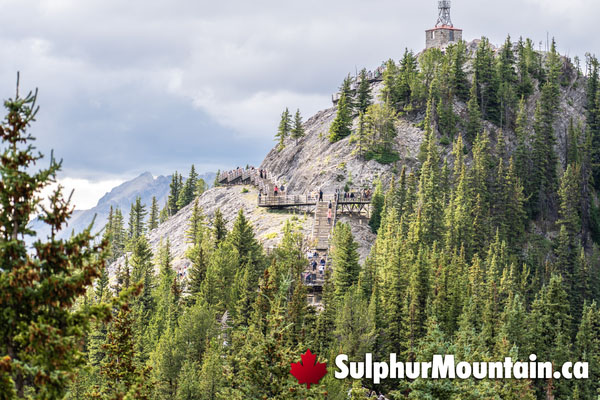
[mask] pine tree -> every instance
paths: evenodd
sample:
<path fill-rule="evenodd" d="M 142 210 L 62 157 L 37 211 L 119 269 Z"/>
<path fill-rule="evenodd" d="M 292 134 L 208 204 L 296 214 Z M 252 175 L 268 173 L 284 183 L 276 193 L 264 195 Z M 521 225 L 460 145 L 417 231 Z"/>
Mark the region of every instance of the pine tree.
<path fill-rule="evenodd" d="M 182 190 L 182 177 L 176 172 L 172 175 L 172 180 L 170 186 L 170 190 L 167 204 L 168 216 L 173 216 L 179 211 L 179 207 L 178 202 L 180 194 Z"/>
<path fill-rule="evenodd" d="M 200 241 L 187 250 L 186 255 L 190 262 L 188 290 L 193 295 L 197 294 L 201 291 L 202 284 L 206 276 L 209 261 L 214 250 L 213 237 L 209 232 L 205 232 L 201 237 Z M 193 297 L 192 300 L 196 300 Z"/>
<path fill-rule="evenodd" d="M 398 156 L 393 148 L 394 140 L 397 134 L 396 125 L 398 117 L 396 112 L 392 107 L 390 103 L 386 101 L 382 104 L 375 104 L 369 107 L 364 120 L 367 138 L 368 140 L 366 158 L 369 159 L 373 158 L 381 163 L 389 163 L 397 160 Z"/>
<path fill-rule="evenodd" d="M 294 117 L 293 127 L 292 127 L 290 132 L 291 134 L 291 138 L 295 140 L 297 146 L 298 142 L 298 139 L 302 138 L 305 134 L 305 130 L 304 132 L 302 117 L 298 108 L 297 110 Z"/>
<path fill-rule="evenodd" d="M 385 63 L 385 69 L 383 73 L 383 87 L 380 94 L 380 98 L 382 102 L 387 102 L 394 108 L 398 107 L 399 103 L 398 87 L 399 73 L 398 68 L 394 60 L 390 59 Z"/>
<path fill-rule="evenodd" d="M 510 126 L 512 118 L 511 111 L 516 102 L 516 98 L 515 87 L 517 83 L 517 75 L 515 71 L 515 61 L 511 39 L 509 35 L 500 51 L 496 66 L 499 84 L 498 89 L 498 95 L 500 123 L 500 128 Z"/>
<path fill-rule="evenodd" d="M 482 130 L 481 113 L 479 107 L 477 95 L 477 84 L 476 77 L 474 77 L 470 91 L 468 104 L 467 105 L 468 113 L 468 117 L 466 129 L 466 138 L 472 142 Z"/>
<path fill-rule="evenodd" d="M 168 200 L 167 203 L 165 205 L 161 210 L 159 216 L 159 224 L 161 224 L 167 221 L 169 217 L 169 215 Z"/>
<path fill-rule="evenodd" d="M 175 317 L 172 305 L 177 302 L 177 293 L 172 293 L 171 288 L 173 282 L 176 278 L 176 274 L 172 267 L 172 260 L 170 240 L 167 238 L 166 242 L 160 244 L 156 263 L 159 267 L 158 285 L 154 291 L 153 296 L 156 303 L 156 311 L 153 315 L 150 324 L 150 337 L 155 338 L 155 342 L 168 329 L 174 330 Z"/>
<path fill-rule="evenodd" d="M 532 190 L 530 200 L 530 207 L 533 211 L 534 215 L 554 209 L 554 198 L 558 183 L 556 168 L 557 164 L 557 156 L 554 150 L 556 140 L 553 126 L 556 116 L 558 97 L 556 93 L 558 89 L 556 84 L 549 81 L 543 85 L 541 92 L 541 96 L 536 109 L 534 127 L 534 135 L 532 147 Z"/>
<path fill-rule="evenodd" d="M 337 104 L 337 114 L 329 130 L 330 135 L 328 140 L 332 143 L 336 142 L 350 135 L 351 134 L 352 116 L 350 108 L 348 104 L 347 94 L 342 93 L 340 98 Z"/>
<path fill-rule="evenodd" d="M 517 145 L 513 154 L 515 171 L 517 177 L 521 180 L 526 198 L 532 191 L 531 168 L 531 153 L 528 144 L 529 139 L 526 104 L 524 99 L 521 99 L 517 116 L 515 132 L 517 141 Z"/>
<path fill-rule="evenodd" d="M 132 204 L 130 212 L 129 223 L 129 238 L 134 241 L 145 234 L 145 225 L 144 220 L 147 213 L 145 205 L 141 203 L 141 198 L 137 195 L 135 203 Z"/>
<path fill-rule="evenodd" d="M 369 328 L 368 305 L 367 300 L 363 298 L 357 286 L 353 285 L 345 289 L 340 298 L 340 306 L 336 321 L 336 327 L 334 334 L 337 339 L 337 350 L 342 353 L 347 354 L 352 359 L 358 359 L 363 358 L 365 353 L 369 351 L 374 341 L 370 327 Z"/>
<path fill-rule="evenodd" d="M 364 67 L 360 72 L 358 77 L 359 81 L 357 92 L 357 105 L 356 110 L 359 114 L 361 113 L 365 113 L 367 109 L 372 103 L 373 99 L 372 100 L 371 86 L 368 80 L 367 70 Z"/>
<path fill-rule="evenodd" d="M 191 203 L 194 199 L 196 195 L 197 191 L 198 175 L 195 170 L 195 166 L 192 164 L 190 172 L 187 179 L 183 185 L 177 199 L 177 208 L 180 209 L 186 206 Z"/>
<path fill-rule="evenodd" d="M 209 345 L 206 353 L 203 358 L 203 362 L 200 370 L 199 383 L 199 396 L 193 399 L 206 400 L 215 400 L 221 398 L 220 396 L 224 379 L 223 374 L 223 362 L 221 354 L 223 349 L 219 345 L 217 341 L 213 339 Z"/>
<path fill-rule="evenodd" d="M 467 75 L 464 69 L 467 59 L 466 47 L 465 42 L 461 41 L 456 44 L 451 46 L 451 53 L 449 53 L 449 57 L 451 57 L 451 65 L 450 70 L 451 80 L 450 85 L 454 94 L 461 100 L 466 101 L 469 97 L 469 87 Z"/>
<path fill-rule="evenodd" d="M 104 361 L 101 367 L 101 372 L 106 383 L 103 391 L 105 396 L 109 398 L 122 398 L 126 393 L 135 380 L 136 370 L 134 359 L 134 322 L 132 313 L 128 303 L 121 305 L 114 320 L 109 326 L 107 336 L 107 341 L 103 348 L 106 354 Z"/>
<path fill-rule="evenodd" d="M 227 222 L 224 218 L 222 213 L 219 208 L 215 212 L 214 217 L 212 223 L 213 227 L 213 231 L 215 239 L 215 244 L 216 246 L 223 241 L 226 237 L 228 233 L 226 226 Z"/>
<path fill-rule="evenodd" d="M 287 107 L 283 113 L 282 113 L 280 122 L 277 133 L 275 137 L 278 142 L 278 149 L 280 150 L 284 148 L 284 142 L 286 138 L 290 135 L 291 127 L 291 116 Z"/>
<path fill-rule="evenodd" d="M 240 210 L 234 223 L 232 230 L 228 235 L 227 240 L 237 252 L 238 257 L 237 268 L 247 265 L 252 269 L 251 272 L 254 282 L 258 282 L 258 279 L 262 273 L 263 268 L 261 247 L 257 241 L 252 227 L 245 216 L 243 210 Z"/>
<path fill-rule="evenodd" d="M 332 239 L 332 248 L 331 253 L 333 273 L 333 281 L 336 295 L 339 300 L 352 284 L 353 285 L 358 281 L 358 277 L 360 270 L 360 266 L 358 262 L 358 244 L 355 242 L 349 225 L 340 222 L 335 226 Z"/>
<path fill-rule="evenodd" d="M 423 235 L 422 239 L 428 244 L 433 244 L 433 242 L 440 240 L 443 225 L 442 202 L 444 195 L 440 190 L 440 160 L 435 136 L 431 135 L 428 140 L 427 158 L 421 169 L 421 174 L 419 186 L 419 197 L 417 203 L 422 217 L 423 229 Z"/>
<path fill-rule="evenodd" d="M 157 228 L 159 224 L 159 211 L 157 201 L 155 196 L 153 196 L 152 199 L 152 203 L 150 211 L 149 219 L 148 224 L 148 230 L 151 231 Z"/>
<path fill-rule="evenodd" d="M 377 233 L 381 223 L 381 215 L 383 210 L 384 202 L 384 198 L 382 186 L 380 181 L 375 182 L 375 189 L 371 201 L 371 216 L 369 221 L 369 225 L 373 233 Z"/>
<path fill-rule="evenodd" d="M 190 218 L 188 230 L 186 232 L 188 242 L 195 246 L 200 244 L 205 233 L 205 227 L 204 216 L 201 207 L 199 206 L 198 199 L 196 199 L 193 206 L 192 210 L 192 214 Z"/>
<path fill-rule="evenodd" d="M 326 268 L 321 300 L 323 311 L 318 314 L 315 328 L 314 339 L 316 348 L 320 354 L 328 354 L 334 339 L 331 333 L 335 327 L 335 321 L 337 309 L 335 290 L 331 276 L 330 270 Z"/>
<path fill-rule="evenodd" d="M 359 116 L 358 128 L 353 137 L 354 141 L 356 142 L 356 146 L 355 153 L 360 157 L 365 157 L 367 149 L 367 131 L 365 114 L 360 111 Z"/>
<path fill-rule="evenodd" d="M 80 341 L 89 330 L 89 322 L 94 316 L 101 320 L 109 318 L 109 310 L 103 305 L 77 306 L 76 301 L 100 274 L 107 254 L 103 249 L 106 243 L 94 244 L 90 228 L 65 240 L 56 239 L 55 233 L 65 226 L 73 210 L 59 188 L 52 191 L 41 210 L 40 190 L 56 180 L 61 164 L 51 157 L 48 169 L 33 171 L 33 165 L 42 158 L 42 154 L 34 154 L 29 129 L 38 111 L 36 104 L 37 94 L 30 93 L 23 97 L 19 93 L 18 76 L 16 95 L 3 103 L 8 113 L 0 124 L 0 139 L 2 143 L 2 156 L 0 162 L 0 266 L 0 310 L 0 392 L 4 398 L 62 398 L 75 369 L 85 361 L 81 353 Z M 37 209 L 42 211 L 38 218 L 54 232 L 46 241 L 37 238 L 32 249 L 26 246 L 25 237 L 35 235 L 28 225 Z"/>
<path fill-rule="evenodd" d="M 496 70 L 494 67 L 494 55 L 488 39 L 483 37 L 480 42 L 476 51 L 474 63 L 475 79 L 478 85 L 477 90 L 479 97 L 479 103 L 483 118 L 496 123 L 500 120 L 499 116 L 498 91 L 498 86 L 499 82 Z"/>
<path fill-rule="evenodd" d="M 587 68 L 589 71 L 586 90 L 586 121 L 590 131 L 593 152 L 592 153 L 592 158 L 594 186 L 600 189 L 600 97 L 600 64 L 595 56 L 587 55 Z"/>
<path fill-rule="evenodd" d="M 415 354 L 417 343 L 426 334 L 426 324 L 429 292 L 429 267 L 427 257 L 422 247 L 411 269 L 406 295 L 405 306 L 405 312 L 406 318 L 404 327 L 405 331 L 404 336 L 407 342 L 406 347 L 409 359 L 415 359 Z"/>
<path fill-rule="evenodd" d="M 516 65 L 517 71 L 517 96 L 522 99 L 527 97 L 533 93 L 533 84 L 530 71 L 532 67 L 532 61 L 526 46 L 521 36 L 517 44 L 517 61 Z"/>
<path fill-rule="evenodd" d="M 591 304 L 586 304 L 583 309 L 582 317 L 576 337 L 575 346 L 575 359 L 589 363 L 590 376 L 595 376 L 600 370 L 600 313 L 596 301 Z M 580 399 L 594 398 L 600 389 L 600 384 L 592 379 L 586 379 L 574 383 L 580 394 Z"/>

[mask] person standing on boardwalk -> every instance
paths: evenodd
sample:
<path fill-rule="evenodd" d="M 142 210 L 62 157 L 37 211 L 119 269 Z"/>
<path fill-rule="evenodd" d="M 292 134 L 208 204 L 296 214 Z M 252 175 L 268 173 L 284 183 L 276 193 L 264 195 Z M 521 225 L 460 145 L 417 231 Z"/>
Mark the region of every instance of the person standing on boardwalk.
<path fill-rule="evenodd" d="M 328 208 L 328 212 L 327 216 L 328 220 L 328 224 L 331 225 L 332 213 L 332 209 L 330 208 Z"/>
<path fill-rule="evenodd" d="M 275 184 L 274 189 L 274 196 L 277 196 L 278 192 L 278 188 Z"/>
<path fill-rule="evenodd" d="M 319 191 L 319 200 L 320 202 L 323 201 L 323 192 L 321 188 Z"/>

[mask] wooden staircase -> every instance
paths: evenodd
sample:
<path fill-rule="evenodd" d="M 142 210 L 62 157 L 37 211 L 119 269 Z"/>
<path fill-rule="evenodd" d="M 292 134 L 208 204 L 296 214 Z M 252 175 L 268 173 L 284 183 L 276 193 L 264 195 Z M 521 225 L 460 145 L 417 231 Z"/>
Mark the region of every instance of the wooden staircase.
<path fill-rule="evenodd" d="M 312 235 L 313 243 L 315 243 L 315 250 L 320 251 L 324 251 L 328 250 L 330 237 L 334 222 L 333 221 L 333 214 L 335 211 L 335 204 L 332 204 L 332 220 L 330 225 L 328 222 L 328 202 L 322 201 L 317 203 L 315 209 Z"/>

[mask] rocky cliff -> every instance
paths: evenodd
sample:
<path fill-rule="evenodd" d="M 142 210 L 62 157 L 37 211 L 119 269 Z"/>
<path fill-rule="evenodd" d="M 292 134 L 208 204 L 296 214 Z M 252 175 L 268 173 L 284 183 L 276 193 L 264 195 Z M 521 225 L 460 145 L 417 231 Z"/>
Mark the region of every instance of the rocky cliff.
<path fill-rule="evenodd" d="M 336 107 L 320 111 L 308 119 L 304 125 L 306 135 L 298 140 L 286 139 L 283 148 L 274 147 L 266 156 L 260 167 L 269 171 L 271 179 L 279 185 L 285 185 L 287 194 L 306 194 L 321 189 L 326 193 L 331 193 L 349 183 L 356 189 L 371 187 L 375 178 L 380 178 L 386 186 L 404 164 L 411 170 L 419 166 L 417 157 L 423 137 L 423 131 L 419 126 L 425 116 L 422 111 L 399 120 L 396 126 L 397 132 L 394 147 L 401 159 L 393 164 L 380 164 L 374 160 L 366 161 L 355 154 L 355 146 L 349 136 L 335 143 L 329 143 L 329 128 L 336 115 Z M 258 238 L 267 247 L 276 245 L 281 235 L 281 228 L 287 219 L 294 219 L 304 234 L 309 237 L 313 220 L 312 215 L 294 214 L 284 210 L 274 212 L 256 208 L 256 189 L 247 186 L 247 192 L 243 191 L 241 186 L 212 188 L 200 197 L 200 204 L 210 220 L 216 208 L 221 208 L 230 227 L 239 209 L 243 209 L 253 225 Z M 563 70 L 564 81 L 561 89 L 560 108 L 555 125 L 555 132 L 557 139 L 556 152 L 564 165 L 567 140 L 567 130 L 571 120 L 577 122 L 584 121 L 585 87 L 585 78 L 576 72 L 565 59 Z M 184 255 L 187 246 L 185 235 L 191 211 L 191 204 L 150 234 L 150 242 L 155 252 L 161 239 L 170 238 L 177 267 L 183 267 L 189 264 Z M 344 215 L 337 220 L 350 223 L 354 235 L 360 246 L 361 262 L 365 259 L 375 238 L 368 225 L 365 216 L 360 217 Z M 466 103 L 456 101 L 453 106 L 460 127 L 467 118 Z M 531 126 L 539 94 L 537 90 L 528 100 L 526 105 Z M 516 145 L 515 134 L 511 129 L 504 127 L 504 134 L 510 151 Z M 500 129 L 485 121 L 493 146 Z M 378 101 L 382 83 L 378 81 L 372 85 L 373 100 Z M 451 151 L 451 144 L 441 144 L 440 151 L 447 154 Z M 475 51 L 478 41 L 467 44 L 470 55 Z M 355 119 L 355 129 L 359 119 Z"/>

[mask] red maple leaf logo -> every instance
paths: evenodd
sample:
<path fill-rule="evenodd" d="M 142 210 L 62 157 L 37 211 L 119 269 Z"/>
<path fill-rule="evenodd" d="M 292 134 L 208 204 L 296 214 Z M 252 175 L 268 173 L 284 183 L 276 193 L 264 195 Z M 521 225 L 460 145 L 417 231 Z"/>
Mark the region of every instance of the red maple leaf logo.
<path fill-rule="evenodd" d="M 322 363 L 316 362 L 316 355 L 311 353 L 310 348 L 305 353 L 301 355 L 302 363 L 291 363 L 291 368 L 290 373 L 297 379 L 299 384 L 304 384 L 305 382 L 309 390 L 311 384 L 318 384 L 321 379 L 327 372 L 326 363 Z"/>

